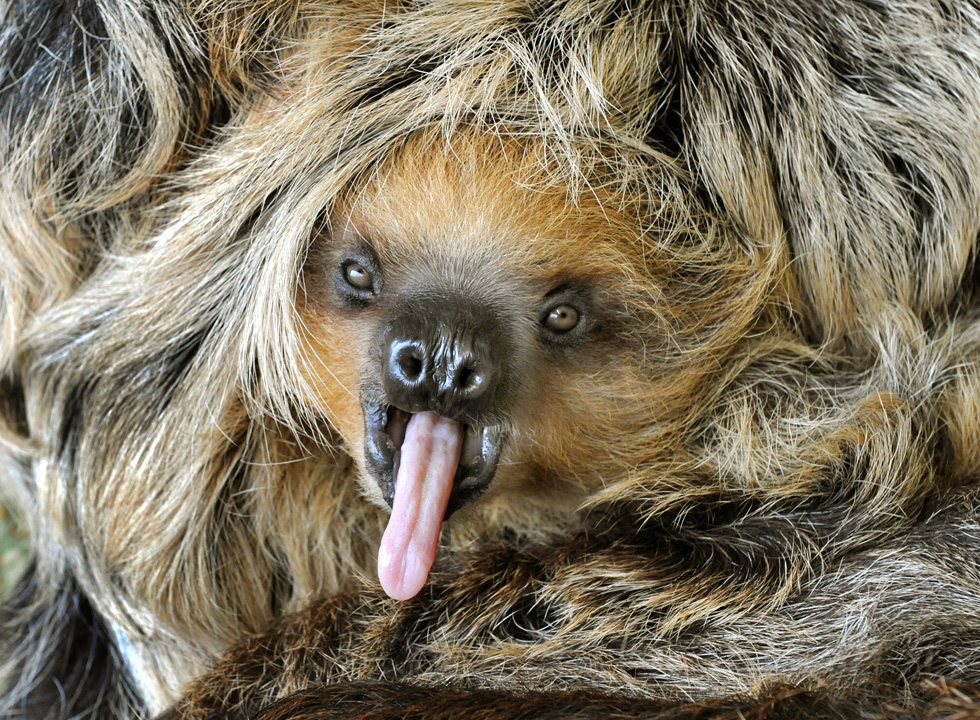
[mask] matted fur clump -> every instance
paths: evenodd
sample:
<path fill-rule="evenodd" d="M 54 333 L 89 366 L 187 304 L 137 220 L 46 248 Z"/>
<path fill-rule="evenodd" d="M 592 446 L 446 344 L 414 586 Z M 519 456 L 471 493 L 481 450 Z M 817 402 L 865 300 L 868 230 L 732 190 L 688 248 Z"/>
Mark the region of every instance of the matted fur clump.
<path fill-rule="evenodd" d="M 750 0 L 345 2 L 8 0 L 0 40 L 0 468 L 5 498 L 19 509 L 33 539 L 34 566 L 6 611 L 0 715 L 13 718 L 314 718 L 965 717 L 980 713 L 980 320 L 976 260 L 980 222 L 980 6 L 968 0 Z"/>

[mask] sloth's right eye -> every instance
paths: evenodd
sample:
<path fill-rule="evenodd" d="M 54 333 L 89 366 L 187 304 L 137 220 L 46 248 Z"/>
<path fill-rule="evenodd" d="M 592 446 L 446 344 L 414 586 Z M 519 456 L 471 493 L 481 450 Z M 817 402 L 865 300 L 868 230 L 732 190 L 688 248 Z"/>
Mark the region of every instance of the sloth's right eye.
<path fill-rule="evenodd" d="M 355 252 L 347 255 L 338 263 L 335 279 L 335 286 L 340 297 L 350 305 L 357 307 L 365 307 L 373 301 L 381 290 L 381 275 L 377 262 L 373 257 L 373 253 L 365 252 Z"/>
<path fill-rule="evenodd" d="M 345 279 L 350 286 L 356 290 L 363 291 L 373 289 L 373 278 L 371 273 L 362 265 L 355 261 L 350 261 L 344 265 L 343 271 Z"/>

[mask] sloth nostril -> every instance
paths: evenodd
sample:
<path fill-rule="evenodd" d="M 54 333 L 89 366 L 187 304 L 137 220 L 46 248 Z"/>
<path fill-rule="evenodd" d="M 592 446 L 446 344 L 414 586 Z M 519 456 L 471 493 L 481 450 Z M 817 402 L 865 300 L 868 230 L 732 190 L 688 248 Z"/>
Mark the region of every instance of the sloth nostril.
<path fill-rule="evenodd" d="M 459 392 L 470 398 L 474 399 L 480 396 L 489 387 L 490 373 L 485 370 L 482 370 L 476 362 L 470 362 L 461 366 L 457 372 L 454 385 L 457 392 Z"/>
<path fill-rule="evenodd" d="M 422 371 L 422 362 L 418 358 L 412 357 L 405 358 L 402 364 L 402 372 L 405 377 L 412 380 L 418 379 Z"/>
<path fill-rule="evenodd" d="M 457 379 L 457 383 L 460 389 L 465 390 L 469 389 L 474 384 L 478 383 L 479 378 L 474 371 L 469 367 L 463 367 L 460 371 Z"/>
<path fill-rule="evenodd" d="M 422 376 L 424 368 L 424 362 L 418 349 L 412 346 L 405 346 L 399 350 L 395 358 L 395 365 L 403 378 L 411 382 L 415 382 Z"/>

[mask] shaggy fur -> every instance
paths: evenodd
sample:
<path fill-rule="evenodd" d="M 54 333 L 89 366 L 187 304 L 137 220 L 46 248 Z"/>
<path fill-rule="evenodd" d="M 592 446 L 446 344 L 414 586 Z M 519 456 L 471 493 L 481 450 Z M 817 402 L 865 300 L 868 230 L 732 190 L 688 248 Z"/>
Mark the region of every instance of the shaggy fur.
<path fill-rule="evenodd" d="M 16 718 L 144 718 L 168 709 L 177 718 L 483 717 L 969 717 L 980 709 L 980 324 L 976 268 L 980 211 L 980 5 L 970 0 L 808 0 L 272 2 L 265 0 L 6 0 L 0 43 L 0 467 L 5 497 L 19 508 L 33 540 L 35 565 L 6 612 L 0 716 Z M 446 523 L 440 557 L 422 593 L 406 603 L 387 599 L 376 584 L 374 560 L 387 512 L 365 470 L 360 392 L 376 371 L 371 344 L 386 316 L 420 284 L 450 286 L 510 319 L 508 343 L 519 381 L 493 410 L 510 435 L 492 488 Z M 385 270 L 385 301 L 359 310 L 339 305 L 331 285 L 339 247 L 367 242 Z M 575 343 L 544 343 L 538 325 L 542 297 L 571 286 L 590 321 Z"/>

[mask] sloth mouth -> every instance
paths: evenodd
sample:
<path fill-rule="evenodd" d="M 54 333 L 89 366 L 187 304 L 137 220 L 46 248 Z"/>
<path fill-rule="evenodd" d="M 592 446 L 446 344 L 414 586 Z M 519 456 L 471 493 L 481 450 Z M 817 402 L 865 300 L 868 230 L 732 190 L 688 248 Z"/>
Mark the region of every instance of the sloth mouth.
<path fill-rule="evenodd" d="M 501 427 L 467 425 L 429 411 L 410 412 L 382 402 L 362 402 L 365 421 L 365 464 L 392 512 L 379 549 L 378 572 L 383 588 L 392 597 L 403 600 L 412 597 L 423 587 L 435 557 L 442 522 L 461 507 L 477 498 L 487 489 L 495 473 L 504 439 L 504 433 Z"/>
<path fill-rule="evenodd" d="M 366 426 L 366 440 L 365 457 L 367 468 L 381 489 L 384 500 L 390 507 L 394 506 L 399 471 L 402 463 L 402 452 L 409 425 L 414 418 L 428 413 L 412 413 L 393 406 L 367 402 L 363 407 Z M 451 489 L 442 519 L 447 519 L 458 509 L 480 496 L 488 487 L 497 467 L 504 434 L 499 426 L 478 426 L 456 423 L 459 427 L 459 457 L 453 472 Z"/>

